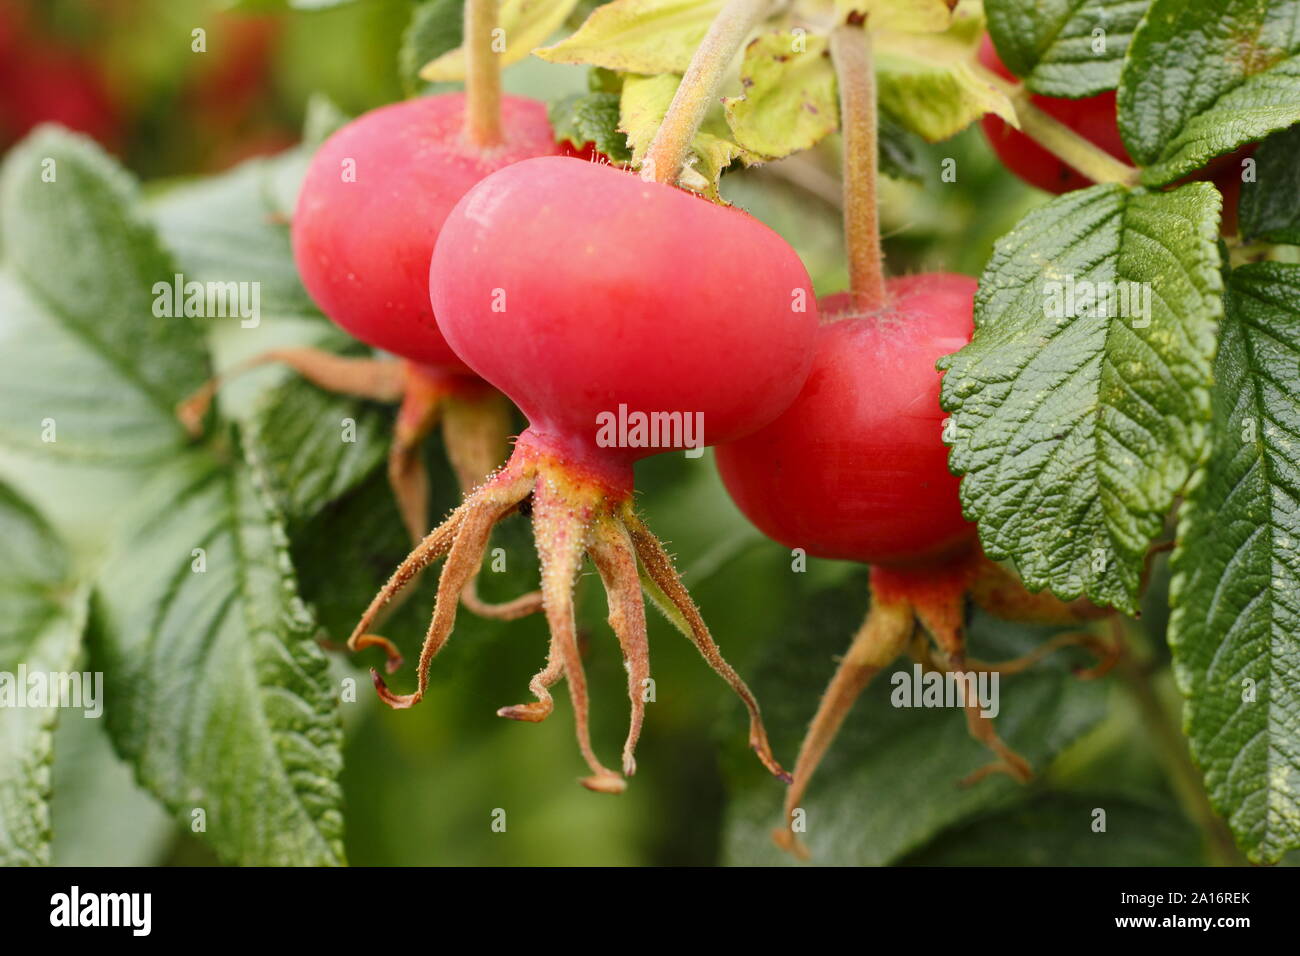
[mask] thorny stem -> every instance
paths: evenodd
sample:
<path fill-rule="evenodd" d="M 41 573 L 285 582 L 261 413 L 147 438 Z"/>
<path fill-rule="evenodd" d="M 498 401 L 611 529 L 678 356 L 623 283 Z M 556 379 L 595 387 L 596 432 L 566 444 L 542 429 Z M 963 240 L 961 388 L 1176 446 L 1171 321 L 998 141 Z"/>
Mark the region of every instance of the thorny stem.
<path fill-rule="evenodd" d="M 873 310 L 883 306 L 885 296 L 876 189 L 878 157 L 877 150 L 877 111 L 874 69 L 870 38 L 861 20 L 856 18 L 835 28 L 830 34 L 830 50 L 838 81 L 842 130 L 843 212 L 845 239 L 849 258 L 850 292 L 856 307 Z"/>
<path fill-rule="evenodd" d="M 1115 671 L 1137 705 L 1147 727 L 1153 732 L 1157 754 L 1184 809 L 1206 834 L 1211 855 L 1218 865 L 1239 866 L 1248 863 L 1237 848 L 1230 830 L 1211 805 L 1200 774 L 1191 757 L 1184 737 L 1173 721 L 1152 684 L 1150 662 L 1136 658 L 1128 641 L 1122 620 L 1115 618 L 1112 622 L 1113 639 L 1120 651 Z"/>
<path fill-rule="evenodd" d="M 491 147 L 499 144 L 502 139 L 500 108 L 500 78 L 499 55 L 493 48 L 493 33 L 497 26 L 497 0 L 465 0 L 464 29 L 464 48 L 466 67 L 465 133 L 469 142 L 480 147 Z"/>
<path fill-rule="evenodd" d="M 647 177 L 661 183 L 675 183 L 682 171 L 690 151 L 692 141 L 710 106 L 715 101 L 727 69 L 750 32 L 770 11 L 773 0 L 727 0 L 694 54 L 661 124 L 644 157 L 643 171 Z"/>
<path fill-rule="evenodd" d="M 1011 99 L 1020 125 L 1020 130 L 1044 148 L 1095 183 L 1115 183 L 1128 186 L 1138 185 L 1139 170 L 1115 158 L 1062 123 L 1033 105 L 1029 92 L 1022 84 L 1009 81 L 978 63 L 971 64 L 981 78 L 1001 91 Z"/>

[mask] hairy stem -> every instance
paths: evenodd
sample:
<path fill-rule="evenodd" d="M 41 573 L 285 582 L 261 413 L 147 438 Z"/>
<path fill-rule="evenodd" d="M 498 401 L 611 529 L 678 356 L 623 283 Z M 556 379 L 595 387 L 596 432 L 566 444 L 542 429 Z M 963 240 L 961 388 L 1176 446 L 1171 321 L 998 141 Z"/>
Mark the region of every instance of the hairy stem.
<path fill-rule="evenodd" d="M 984 80 L 999 89 L 1011 99 L 1020 124 L 1020 131 L 1077 171 L 1096 183 L 1114 183 L 1131 186 L 1139 184 L 1139 170 L 1115 158 L 1062 123 L 1032 104 L 1030 92 L 1019 83 L 1009 81 L 975 62 L 972 66 Z"/>
<path fill-rule="evenodd" d="M 466 65 L 465 135 L 470 142 L 479 147 L 490 147 L 499 144 L 502 139 L 500 107 L 500 76 L 499 55 L 493 48 L 493 33 L 497 26 L 497 0 L 466 0 L 464 18 L 464 46 Z"/>
<path fill-rule="evenodd" d="M 773 831 L 773 837 L 778 846 L 802 858 L 808 858 L 808 851 L 797 838 L 793 825 L 810 780 L 858 697 L 873 677 L 892 662 L 904 649 L 915 628 L 912 607 L 905 602 L 890 603 L 873 598 L 868 614 L 835 672 L 825 691 L 800 747 L 791 783 L 783 807 L 784 825 Z"/>
<path fill-rule="evenodd" d="M 885 294 L 876 189 L 878 160 L 876 90 L 870 37 L 861 22 L 849 22 L 836 27 L 830 34 L 830 50 L 838 80 L 842 131 L 843 219 L 850 274 L 850 292 L 856 307 L 875 310 L 884 304 Z"/>
<path fill-rule="evenodd" d="M 1246 865 L 1247 861 L 1237 848 L 1230 830 L 1214 810 L 1206 792 L 1201 774 L 1192 759 L 1185 739 L 1158 695 L 1152 682 L 1150 661 L 1135 658 L 1120 618 L 1112 621 L 1113 638 L 1120 652 L 1115 671 L 1137 705 L 1144 722 L 1153 733 L 1153 743 L 1179 801 L 1189 816 L 1202 830 L 1206 836 L 1211 857 L 1217 865 L 1233 866 Z"/>
<path fill-rule="evenodd" d="M 727 0 L 694 54 L 662 122 L 643 159 L 643 175 L 657 182 L 675 183 L 686 162 L 692 141 L 710 105 L 715 101 L 725 73 L 749 33 L 770 11 L 772 0 Z"/>

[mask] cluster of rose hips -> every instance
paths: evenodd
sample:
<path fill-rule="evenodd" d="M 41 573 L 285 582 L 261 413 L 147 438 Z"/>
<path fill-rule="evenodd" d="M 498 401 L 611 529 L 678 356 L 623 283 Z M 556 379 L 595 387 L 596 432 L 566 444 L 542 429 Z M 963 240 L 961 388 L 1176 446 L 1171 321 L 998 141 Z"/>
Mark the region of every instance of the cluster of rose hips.
<path fill-rule="evenodd" d="M 392 673 L 402 662 L 392 643 L 372 632 L 387 604 L 435 560 L 445 558 L 413 693 L 398 695 L 373 673 L 381 699 L 401 709 L 421 700 L 432 659 L 448 641 L 460 603 L 479 613 L 508 618 L 543 609 L 551 634 L 548 658 L 529 685 L 536 701 L 502 708 L 500 716 L 538 722 L 552 711 L 551 686 L 566 679 L 591 790 L 620 792 L 633 769 L 649 671 L 643 587 L 690 638 L 749 709 L 751 745 L 771 772 L 792 782 L 785 811 L 792 815 L 817 764 L 866 681 L 906 650 L 938 670 L 1023 667 L 1025 661 L 987 665 L 967 658 L 963 630 L 968 598 L 995 614 L 1062 624 L 1087 619 L 1099 610 L 1025 592 L 1013 575 L 986 559 L 959 505 L 958 480 L 948 469 L 936 360 L 970 341 L 976 281 L 951 273 L 889 279 L 875 302 L 847 292 L 816 300 L 800 258 L 776 233 L 742 211 L 602 162 L 579 158 L 555 143 L 542 102 L 502 96 L 494 131 L 476 132 L 465 94 L 425 97 L 375 110 L 342 128 L 315 154 L 292 221 L 293 252 L 304 284 L 324 312 L 351 335 L 401 360 L 342 359 L 294 349 L 273 354 L 326 386 L 401 403 L 389 472 L 415 547 L 370 605 L 349 640 L 349 648 L 383 647 Z M 724 483 L 739 508 L 770 538 L 816 557 L 862 562 L 872 567 L 872 608 L 820 704 L 791 778 L 772 755 L 754 696 L 724 659 L 664 549 L 633 506 L 633 463 L 668 447 L 611 447 L 597 440 L 599 416 L 622 407 L 641 413 L 700 413 Z M 589 743 L 587 694 L 571 595 L 584 557 L 590 557 L 608 592 L 609 619 L 625 657 L 632 714 L 619 772 L 602 764 Z M 531 516 L 541 563 L 541 592 L 493 607 L 475 596 L 473 582 L 494 524 L 519 509 Z M 466 494 L 461 505 L 430 532 L 416 445 L 440 420 Z M 1053 157 L 1010 142 L 990 121 L 989 137 L 1010 168 L 1041 187 L 1062 191 L 1087 183 Z M 1120 156 L 1112 96 L 1041 106 Z M 991 769 L 1027 780 L 1030 768 L 972 707 L 966 712 L 971 732 L 997 754 Z M 510 420 L 503 393 L 529 421 L 506 457 Z M 778 841 L 796 848 L 787 827 Z"/>

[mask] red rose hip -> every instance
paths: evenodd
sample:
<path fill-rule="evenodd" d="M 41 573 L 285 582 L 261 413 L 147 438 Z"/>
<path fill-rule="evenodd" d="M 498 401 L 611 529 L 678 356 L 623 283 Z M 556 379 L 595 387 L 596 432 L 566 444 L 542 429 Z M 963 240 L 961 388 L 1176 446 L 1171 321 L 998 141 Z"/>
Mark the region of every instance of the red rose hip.
<path fill-rule="evenodd" d="M 393 707 L 410 707 L 424 695 L 431 661 L 445 643 L 455 621 L 456 597 L 479 566 L 493 524 L 528 500 L 541 564 L 542 594 L 552 641 L 546 664 L 529 685 L 537 701 L 500 709 L 499 715 L 528 722 L 544 719 L 552 709 L 550 689 L 563 675 L 569 686 L 580 749 L 592 774 L 582 782 L 593 791 L 620 792 L 635 767 L 634 752 L 644 715 L 649 662 L 640 576 L 652 580 L 699 651 L 741 698 L 750 715 L 750 744 L 772 773 L 786 775 L 772 754 L 753 694 L 722 656 L 665 550 L 636 514 L 632 502 L 632 462 L 674 446 L 674 432 L 611 441 L 600 420 L 614 414 L 628 420 L 675 415 L 703 419 L 703 443 L 739 438 L 773 420 L 798 393 L 809 367 L 818 318 L 809 278 L 794 251 L 775 233 L 744 213 L 606 165 L 560 157 L 527 160 L 493 174 L 471 189 L 446 219 L 429 271 L 430 294 L 448 340 L 468 366 L 511 397 L 530 420 L 509 461 L 420 544 L 371 604 L 349 641 L 353 650 L 378 644 L 397 662 L 390 642 L 368 632 L 381 608 L 421 569 L 446 554 L 432 621 L 420 658 L 415 693 L 397 696 L 374 674 L 381 697 Z M 572 588 L 585 554 L 602 577 L 626 666 L 632 714 L 620 774 L 601 765 L 589 742 L 586 682 L 574 625 Z"/>

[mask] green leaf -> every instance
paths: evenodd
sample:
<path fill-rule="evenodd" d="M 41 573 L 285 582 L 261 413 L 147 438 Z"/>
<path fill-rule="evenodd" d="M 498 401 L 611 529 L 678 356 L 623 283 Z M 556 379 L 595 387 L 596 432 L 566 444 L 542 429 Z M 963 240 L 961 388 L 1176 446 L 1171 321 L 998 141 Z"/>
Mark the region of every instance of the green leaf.
<path fill-rule="evenodd" d="M 506 66 L 524 59 L 541 43 L 545 42 L 563 23 L 576 4 L 578 0 L 500 0 L 498 11 L 498 22 L 505 35 L 505 47 L 499 56 L 501 66 Z M 421 78 L 431 82 L 448 81 L 460 81 L 465 78 L 466 62 L 463 49 L 459 46 L 424 66 L 418 73 Z"/>
<path fill-rule="evenodd" d="M 751 42 L 745 50 L 741 68 L 742 96 L 723 99 L 726 118 L 736 142 L 747 149 L 770 158 L 779 158 L 809 148 L 839 127 L 836 75 L 829 56 L 826 37 L 787 33 L 767 33 Z"/>
<path fill-rule="evenodd" d="M 1119 125 L 1127 151 L 1143 169 L 1142 180 L 1147 185 L 1166 185 L 1204 166 L 1207 161 L 1300 121 L 1300 0 L 1219 0 L 1213 4 L 1197 0 L 1155 0 L 1130 44 L 1119 86 Z"/>
<path fill-rule="evenodd" d="M 1300 244 L 1300 164 L 1296 161 L 1300 151 L 1300 124 L 1272 135 L 1261 144 L 1254 156 L 1256 165 L 1254 182 L 1243 182 L 1239 207 L 1242 236 L 1247 239 L 1259 238 L 1276 243 Z"/>
<path fill-rule="evenodd" d="M 28 700 L 28 682 L 37 677 L 46 682 L 71 672 L 79 654 L 87 616 L 88 588 L 75 584 L 65 549 L 41 517 L 4 485 L 0 485 L 0 605 L 4 610 L 0 617 L 0 726 L 0 866 L 49 865 L 51 829 L 49 808 L 53 734 L 59 708 L 47 698 Z M 85 710 L 71 712 L 68 719 L 90 719 Z M 28 680 L 20 683 L 20 666 Z M 57 693 L 57 683 L 49 691 Z"/>
<path fill-rule="evenodd" d="M 77 713 L 59 722 L 54 735 L 55 758 L 52 774 L 51 815 L 53 824 L 52 865 L 59 867 L 88 866 L 151 866 L 164 859 L 178 832 L 167 811 L 146 791 L 136 783 L 132 768 L 115 753 L 104 720 L 82 720 Z M 104 826 L 104 820 L 113 820 L 113 826 Z"/>
<path fill-rule="evenodd" d="M 879 172 L 896 179 L 920 182 L 923 176 L 923 171 L 917 152 L 918 141 L 914 135 L 902 127 L 900 123 L 887 113 L 879 113 L 877 136 L 879 156 Z"/>
<path fill-rule="evenodd" d="M 5 267 L 0 283 L 0 442 L 51 454 L 126 462 L 149 460 L 185 441 L 185 434 L 172 413 L 175 405 L 210 375 L 201 327 L 188 317 L 155 317 L 155 283 L 172 284 L 175 269 L 149 226 L 137 212 L 136 184 L 90 140 L 46 126 L 11 151 L 0 174 L 0 233 L 3 237 Z M 54 426 L 52 442 L 46 424 Z"/>
<path fill-rule="evenodd" d="M 292 525 L 308 519 L 360 483 L 385 460 L 392 434 L 393 408 L 329 393 L 307 381 L 294 376 L 260 400 L 248 427 L 247 441 L 256 448 L 259 460 L 263 463 L 270 490 L 280 511 Z"/>
<path fill-rule="evenodd" d="M 179 457 L 155 474 L 99 582 L 94 647 L 109 685 L 109 729 L 120 752 L 135 765 L 140 782 L 160 798 L 183 826 L 196 830 L 224 859 L 250 865 L 335 865 L 343 861 L 340 776 L 342 735 L 335 689 L 329 685 L 326 660 L 315 642 L 316 628 L 296 594 L 284 532 L 271 504 L 262 467 L 258 461 L 223 460 L 205 451 Z"/>
<path fill-rule="evenodd" d="M 907 866 L 1205 866 L 1201 835 L 1174 807 L 1139 801 L 1127 795 L 1104 793 L 1075 794 L 1044 793 L 1016 807 L 992 813 L 944 834 L 932 844 L 902 861 Z M 1105 811 L 1105 831 L 1097 832 L 1094 828 L 1097 809 Z"/>
<path fill-rule="evenodd" d="M 597 8 L 577 31 L 557 44 L 533 51 L 539 57 L 550 62 L 593 65 L 621 72 L 649 75 L 685 72 L 691 58 L 723 4 L 723 0 L 614 0 Z"/>
<path fill-rule="evenodd" d="M 979 522 L 984 549 L 994 560 L 1013 559 L 1031 591 L 1047 587 L 1064 599 L 1086 594 L 1098 603 L 1135 611 L 1146 551 L 1174 501 L 1203 457 L 1208 437 L 1210 371 L 1222 301 L 1217 240 L 1219 195 L 1209 183 L 1194 183 L 1164 194 L 1102 185 L 1062 196 L 1030 213 L 997 244 L 976 298 L 973 343 L 943 361 L 942 405 L 952 412 L 956 429 L 949 465 L 964 477 L 960 491 L 966 516 Z M 1067 285 L 1106 282 L 1131 293 L 1128 300 L 1109 301 L 1112 319 L 1091 315 L 1082 303 L 1062 302 Z"/>
<path fill-rule="evenodd" d="M 375 470 L 356 486 L 312 514 L 290 524 L 292 558 L 301 583 L 302 594 L 325 633 L 337 644 L 343 645 L 373 597 L 412 548 L 397 510 L 392 489 L 383 470 Z M 436 593 L 438 573 L 436 569 L 422 577 L 414 590 L 384 623 L 384 633 L 399 643 L 409 660 L 416 660 Z M 444 454 L 440 445 L 429 452 L 435 495 L 441 499 L 456 486 L 446 464 L 435 459 Z M 481 621 L 470 613 L 458 616 L 455 635 L 473 634 Z M 354 664 L 382 666 L 384 657 L 376 650 L 349 657 Z M 538 586 L 535 567 L 530 581 L 526 576 L 520 583 L 520 593 Z M 435 667 L 434 680 L 448 679 Z M 359 700 L 369 691 L 363 686 L 357 688 Z M 446 507 L 434 507 L 433 514 L 445 513 Z"/>
<path fill-rule="evenodd" d="M 1244 266 L 1231 274 L 1227 309 L 1215 371 L 1213 442 L 1210 457 L 1183 511 L 1172 567 L 1170 639 L 1179 685 L 1187 698 L 1185 722 L 1193 753 L 1204 772 L 1210 797 L 1253 862 L 1276 862 L 1284 852 L 1300 845 L 1300 455 L 1300 266 L 1262 263 Z"/>
<path fill-rule="evenodd" d="M 576 148 L 581 148 L 592 142 L 597 151 L 607 156 L 615 163 L 627 163 L 633 158 L 625 135 L 619 131 L 620 113 L 620 93 L 599 91 L 583 94 L 574 94 L 550 105 L 548 114 L 558 142 L 568 142 Z"/>
<path fill-rule="evenodd" d="M 399 71 L 408 93 L 415 93 L 419 88 L 420 70 L 427 64 L 463 45 L 464 0 L 425 0 L 416 6 L 404 35 L 399 53 Z"/>
<path fill-rule="evenodd" d="M 736 144 L 768 159 L 780 158 L 809 148 L 840 126 L 837 81 L 825 37 L 778 33 L 760 36 L 747 47 L 741 67 L 742 96 L 723 99 L 726 118 Z M 880 170 L 896 178 L 917 179 L 921 175 L 913 151 L 914 135 L 889 113 L 882 112 L 877 120 Z"/>
<path fill-rule="evenodd" d="M 1002 62 L 1033 91 L 1047 96 L 1076 98 L 1094 95 L 1117 87 L 1125 51 L 1151 0 L 984 0 L 989 32 Z"/>
<path fill-rule="evenodd" d="M 879 105 L 904 127 L 931 142 L 949 138 L 986 113 L 994 113 L 1016 127 L 1018 123 L 1013 106 L 1005 94 L 982 78 L 971 65 L 968 45 L 956 36 L 935 34 L 909 34 L 881 31 L 873 34 Z"/>
<path fill-rule="evenodd" d="M 900 708 L 891 703 L 893 673 L 912 674 L 913 662 L 905 656 L 877 676 L 850 713 L 803 800 L 808 828 L 804 838 L 815 863 L 827 865 L 881 865 L 891 863 L 929 843 L 938 833 L 973 816 L 1018 802 L 1025 790 L 1004 776 L 993 776 L 971 787 L 959 786 L 962 778 L 993 760 L 989 752 L 970 737 L 963 714 L 956 708 Z M 803 596 L 801 617 L 765 648 L 753 682 L 776 753 L 795 753 L 826 685 L 865 612 L 866 576 L 860 571 L 844 584 Z M 1069 658 L 1053 657 L 1024 674 L 1000 681 L 997 732 L 1039 772 L 1062 750 L 1102 718 L 1108 691 L 1103 682 L 1080 681 L 1069 673 Z M 773 845 L 769 833 L 781 823 L 781 790 L 767 779 L 746 790 L 729 810 L 725 855 L 731 865 L 769 865 L 793 862 Z M 1005 659 L 1027 652 L 1047 637 L 1048 631 L 976 616 L 971 627 L 972 654 L 984 659 Z M 752 754 L 742 766 L 748 774 Z"/>
<path fill-rule="evenodd" d="M 278 170 L 296 160 L 294 153 L 272 159 L 252 159 L 222 174 L 171 186 L 152 198 L 147 208 L 165 245 L 171 250 L 185 281 L 257 283 L 261 316 L 319 317 L 320 313 L 302 285 L 294 263 L 289 228 L 276 204 L 273 182 Z"/>
<path fill-rule="evenodd" d="M 302 136 L 301 151 L 309 154 L 313 153 L 323 144 L 326 139 L 349 122 L 351 118 L 339 105 L 326 95 L 318 93 L 311 96 L 306 105 Z"/>

